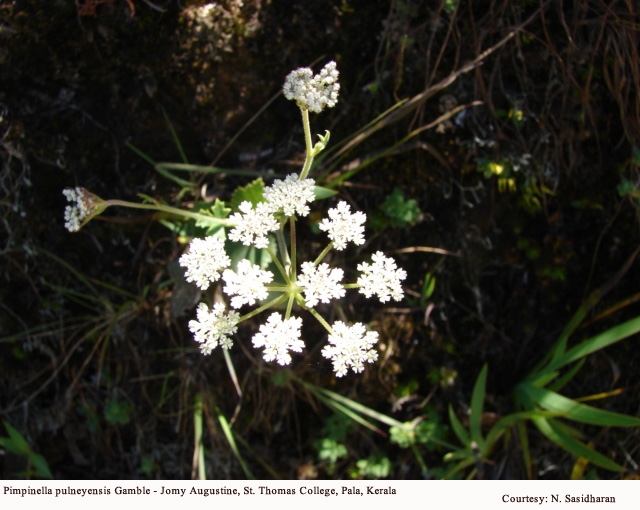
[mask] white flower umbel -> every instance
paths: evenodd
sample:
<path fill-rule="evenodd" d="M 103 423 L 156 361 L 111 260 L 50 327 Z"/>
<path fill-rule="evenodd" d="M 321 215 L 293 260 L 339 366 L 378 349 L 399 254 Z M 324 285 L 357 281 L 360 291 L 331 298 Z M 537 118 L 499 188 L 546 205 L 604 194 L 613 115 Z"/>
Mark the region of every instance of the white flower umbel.
<path fill-rule="evenodd" d="M 304 262 L 301 267 L 301 274 L 297 281 L 298 286 L 304 288 L 304 297 L 306 305 L 313 308 L 319 301 L 323 303 L 328 303 L 331 299 L 344 297 L 345 293 L 344 286 L 340 284 L 344 274 L 343 270 L 338 268 L 331 268 L 326 264 L 323 263 L 316 267 L 310 262 Z"/>
<path fill-rule="evenodd" d="M 224 240 L 218 237 L 210 236 L 203 239 L 193 239 L 190 244 L 187 252 L 180 257 L 179 262 L 181 266 L 186 268 L 185 277 L 188 282 L 194 282 L 200 289 L 205 290 L 209 287 L 210 283 L 214 282 L 220 278 L 220 271 L 229 266 L 231 261 L 224 249 Z"/>
<path fill-rule="evenodd" d="M 333 331 L 328 340 L 329 344 L 322 349 L 322 355 L 326 358 L 331 359 L 333 363 L 333 367 L 337 377 L 341 377 L 347 374 L 349 367 L 357 374 L 363 371 L 365 362 L 372 362 L 376 360 L 378 356 L 377 352 L 371 348 L 378 342 L 378 333 L 367 331 L 365 327 L 362 323 L 357 323 L 350 327 L 341 321 L 336 321 L 332 327 Z"/>
<path fill-rule="evenodd" d="M 64 211 L 65 227 L 71 232 L 76 232 L 92 217 L 102 212 L 105 208 L 104 201 L 84 188 L 80 187 L 74 188 L 65 188 L 62 192 L 70 203 L 66 206 Z"/>
<path fill-rule="evenodd" d="M 357 245 L 361 245 L 365 242 L 364 235 L 364 223 L 366 220 L 366 215 L 359 211 L 351 214 L 350 207 L 345 201 L 340 201 L 336 207 L 328 210 L 329 219 L 326 218 L 321 221 L 319 225 L 320 230 L 326 231 L 330 239 L 334 243 L 334 247 L 338 250 L 344 250 L 348 242 L 352 242 Z"/>
<path fill-rule="evenodd" d="M 296 214 L 300 216 L 307 216 L 311 210 L 307 204 L 315 199 L 314 189 L 316 184 L 312 178 L 300 180 L 298 174 L 291 174 L 286 177 L 284 181 L 279 179 L 275 179 L 272 185 L 264 189 L 263 196 L 266 200 L 271 211 L 275 213 L 280 212 L 287 216 L 292 216 Z"/>
<path fill-rule="evenodd" d="M 272 361 L 276 360 L 280 365 L 288 365 L 291 361 L 291 357 L 288 351 L 301 352 L 304 347 L 304 343 L 300 338 L 300 331 L 302 323 L 302 319 L 293 317 L 283 320 L 279 313 L 273 313 L 268 319 L 266 323 L 260 326 L 259 332 L 253 337 L 252 342 L 255 348 L 264 347 L 263 359 L 266 361 Z"/>
<path fill-rule="evenodd" d="M 267 236 L 269 232 L 279 229 L 279 224 L 277 220 L 270 210 L 268 204 L 264 202 L 259 202 L 254 209 L 250 201 L 243 201 L 239 207 L 240 213 L 235 213 L 228 218 L 236 225 L 228 234 L 230 240 L 240 242 L 246 246 L 252 245 L 260 249 L 267 248 L 269 243 Z"/>
<path fill-rule="evenodd" d="M 314 112 L 319 113 L 326 107 L 332 107 L 336 105 L 340 86 L 338 82 L 338 78 L 339 74 L 334 61 L 329 61 L 319 73 L 314 76 L 311 68 L 300 68 L 293 71 L 287 76 L 283 87 L 283 92 L 286 98 L 295 100 L 300 107 Z"/>
<path fill-rule="evenodd" d="M 240 308 L 243 304 L 254 305 L 257 300 L 261 301 L 267 298 L 268 292 L 265 286 L 273 280 L 274 275 L 269 271 L 262 270 L 259 265 L 253 264 L 248 259 L 244 259 L 238 262 L 237 268 L 237 272 L 228 269 L 224 271 L 222 277 L 226 284 L 223 290 L 227 295 L 232 296 L 230 304 L 234 308 Z"/>
<path fill-rule="evenodd" d="M 374 293 L 383 303 L 392 298 L 396 301 L 402 299 L 404 293 L 400 282 L 405 279 L 407 275 L 403 269 L 397 267 L 395 261 L 391 258 L 385 257 L 383 253 L 379 251 L 372 256 L 373 263 L 371 264 L 365 262 L 358 264 L 357 269 L 362 272 L 356 283 L 361 286 L 359 292 L 370 298 Z"/>
<path fill-rule="evenodd" d="M 192 319 L 189 323 L 189 329 L 193 333 L 195 341 L 199 342 L 202 354 L 206 355 L 210 354 L 215 347 L 220 344 L 223 349 L 230 349 L 234 343 L 229 336 L 233 334 L 237 331 L 237 325 L 240 315 L 234 311 L 230 311 L 227 315 L 225 312 L 225 306 L 217 302 L 211 310 L 205 303 L 200 303 L 197 309 L 197 321 Z"/>

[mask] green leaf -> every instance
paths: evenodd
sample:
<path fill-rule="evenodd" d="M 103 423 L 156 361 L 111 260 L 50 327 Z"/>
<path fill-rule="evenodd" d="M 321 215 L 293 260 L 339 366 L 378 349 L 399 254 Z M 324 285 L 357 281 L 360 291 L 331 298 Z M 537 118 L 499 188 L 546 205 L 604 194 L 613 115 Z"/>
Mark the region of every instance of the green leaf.
<path fill-rule="evenodd" d="M 29 461 L 34 468 L 37 475 L 42 478 L 53 479 L 53 476 L 45 459 L 42 455 L 33 453 L 28 456 Z"/>
<path fill-rule="evenodd" d="M 576 421 L 589 424 L 605 426 L 618 426 L 623 427 L 640 426 L 640 418 L 603 410 L 577 402 L 573 400 L 551 391 L 531 385 L 526 385 L 522 388 L 528 393 L 529 397 L 541 407 L 550 411 L 555 411 L 563 413 L 563 417 Z"/>
<path fill-rule="evenodd" d="M 423 285 L 422 290 L 422 294 L 425 299 L 429 299 L 435 290 L 436 280 L 434 275 L 433 277 L 429 271 L 425 276 Z"/>
<path fill-rule="evenodd" d="M 4 425 L 9 435 L 10 442 L 3 441 L 3 445 L 9 449 L 13 452 L 20 455 L 27 455 L 32 452 L 31 448 L 25 439 L 19 431 L 10 425 L 7 421 L 3 420 Z"/>
<path fill-rule="evenodd" d="M 337 194 L 338 192 L 335 190 L 330 189 L 325 187 L 317 186 L 317 184 L 314 188 L 315 199 L 320 200 L 328 198 Z"/>
<path fill-rule="evenodd" d="M 192 211 L 203 215 L 221 219 L 227 218 L 232 209 L 226 207 L 225 202 L 217 198 L 213 204 L 202 202 L 195 205 Z M 210 236 L 218 232 L 221 237 L 224 237 L 224 231 L 222 226 L 209 223 L 204 220 L 197 219 L 195 223 L 197 227 L 206 229 L 205 236 Z"/>
<path fill-rule="evenodd" d="M 261 177 L 244 186 L 236 188 L 232 196 L 230 203 L 233 210 L 237 211 L 240 204 L 245 201 L 251 202 L 254 207 L 258 203 L 264 201 L 263 197 L 264 183 Z"/>
<path fill-rule="evenodd" d="M 449 418 L 454 432 L 463 445 L 470 447 L 471 441 L 469 435 L 456 416 L 453 410 L 453 408 L 450 403 L 449 408 Z"/>
<path fill-rule="evenodd" d="M 131 415 L 133 410 L 130 404 L 126 401 L 120 401 L 112 398 L 107 404 L 104 411 L 105 420 L 113 424 L 128 424 L 131 419 Z"/>
<path fill-rule="evenodd" d="M 612 471 L 621 472 L 625 470 L 623 467 L 601 454 L 588 447 L 588 446 L 572 437 L 568 434 L 552 420 L 548 420 L 543 418 L 537 418 L 532 421 L 543 435 L 566 450 L 575 455 L 579 458 L 584 457 L 590 462 L 605 469 Z"/>
<path fill-rule="evenodd" d="M 255 477 L 241 455 L 236 443 L 233 432 L 226 418 L 220 411 L 216 405 L 215 408 L 216 414 L 224 434 L 231 448 L 243 471 L 245 475 L 248 479 L 255 480 Z"/>
<path fill-rule="evenodd" d="M 391 194 L 386 197 L 385 201 L 381 204 L 380 208 L 389 220 L 392 227 L 403 227 L 416 224 L 422 217 L 422 212 L 419 208 L 416 200 L 412 199 L 406 201 L 400 188 L 395 188 Z"/>
<path fill-rule="evenodd" d="M 348 456 L 348 450 L 344 445 L 331 438 L 323 438 L 323 439 L 314 441 L 314 446 L 318 451 L 318 456 L 319 460 L 329 461 L 331 463 L 336 463 L 338 459 Z"/>
<path fill-rule="evenodd" d="M 488 365 L 485 364 L 480 373 L 474 386 L 471 402 L 470 427 L 471 439 L 476 442 L 480 451 L 484 451 L 484 441 L 481 430 L 481 423 L 483 411 L 483 407 L 485 395 L 486 381 L 488 369 Z"/>
<path fill-rule="evenodd" d="M 618 325 L 602 333 L 584 341 L 579 344 L 565 353 L 555 358 L 541 373 L 545 373 L 556 370 L 561 367 L 572 362 L 580 359 L 598 350 L 602 349 L 636 333 L 640 332 L 640 316 Z"/>

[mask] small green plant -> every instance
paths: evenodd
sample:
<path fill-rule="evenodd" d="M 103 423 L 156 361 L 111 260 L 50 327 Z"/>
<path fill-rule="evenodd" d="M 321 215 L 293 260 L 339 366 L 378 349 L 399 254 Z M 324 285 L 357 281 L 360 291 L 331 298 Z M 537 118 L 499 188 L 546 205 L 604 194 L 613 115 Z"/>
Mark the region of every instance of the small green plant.
<path fill-rule="evenodd" d="M 421 220 L 423 215 L 415 199 L 406 200 L 400 188 L 395 188 L 393 192 L 386 197 L 384 201 L 380 206 L 380 213 L 374 215 L 372 219 L 373 227 L 378 230 L 381 230 L 388 226 L 395 228 L 401 228 L 409 226 L 413 226 Z"/>
<path fill-rule="evenodd" d="M 514 390 L 515 403 L 521 410 L 505 416 L 496 422 L 485 435 L 482 431 L 482 423 L 488 367 L 484 366 L 477 379 L 472 394 L 469 415 L 469 429 L 464 427 L 450 405 L 449 416 L 453 431 L 463 446 L 447 454 L 444 459 L 449 462 L 455 462 L 454 466 L 445 476 L 449 478 L 471 467 L 468 477 L 482 476 L 483 466 L 489 459 L 498 441 L 512 426 L 516 426 L 519 436 L 525 465 L 529 478 L 532 478 L 532 465 L 525 422 L 530 421 L 547 438 L 562 448 L 586 462 L 611 471 L 622 472 L 625 468 L 581 441 L 579 431 L 565 424 L 563 420 L 605 427 L 640 427 L 640 418 L 598 409 L 581 402 L 597 398 L 603 398 L 608 395 L 588 396 L 578 399 L 565 397 L 559 393 L 560 389 L 575 376 L 588 355 L 640 332 L 640 317 L 622 323 L 602 333 L 581 342 L 571 349 L 567 349 L 568 338 L 585 316 L 588 306 L 583 306 L 569 323 L 547 356 Z M 561 374 L 561 369 L 574 364 L 566 373 Z"/>
<path fill-rule="evenodd" d="M 585 317 L 589 305 L 600 292 L 596 291 L 589 301 L 578 310 L 547 355 L 515 389 L 515 400 L 522 409 L 534 413 L 538 413 L 543 411 L 556 413 L 556 416 L 534 415 L 531 420 L 538 430 L 550 440 L 574 455 L 607 470 L 620 472 L 626 469 L 581 441 L 579 432 L 563 423 L 564 420 L 604 427 L 640 427 L 640 418 L 603 410 L 581 402 L 605 397 L 609 394 L 595 396 L 586 396 L 579 399 L 565 397 L 558 391 L 576 375 L 588 355 L 640 332 L 640 317 L 621 323 L 568 349 L 568 339 Z M 563 374 L 562 369 L 568 369 Z"/>
<path fill-rule="evenodd" d="M 116 425 L 126 425 L 131 421 L 131 417 L 133 410 L 130 404 L 126 401 L 114 399 L 108 401 L 105 407 L 104 412 L 105 419 L 110 423 Z"/>

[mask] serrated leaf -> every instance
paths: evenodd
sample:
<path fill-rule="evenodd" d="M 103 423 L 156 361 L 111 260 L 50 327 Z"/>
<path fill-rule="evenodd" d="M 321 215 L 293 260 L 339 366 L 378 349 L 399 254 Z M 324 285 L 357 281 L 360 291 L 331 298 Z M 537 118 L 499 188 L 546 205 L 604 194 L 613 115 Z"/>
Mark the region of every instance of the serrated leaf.
<path fill-rule="evenodd" d="M 225 202 L 217 198 L 213 204 L 211 204 L 202 202 L 195 205 L 192 211 L 203 215 L 213 217 L 211 218 L 225 219 L 231 211 L 231 208 L 226 207 Z M 220 237 L 224 238 L 224 228 L 220 225 L 213 224 L 206 221 L 197 219 L 195 222 L 196 227 L 204 228 L 206 230 L 205 235 L 210 236 L 218 233 Z"/>
<path fill-rule="evenodd" d="M 240 204 L 245 201 L 249 201 L 254 207 L 258 203 L 264 201 L 263 197 L 264 183 L 262 178 L 258 178 L 245 186 L 236 188 L 232 196 L 230 203 L 232 210 L 237 211 Z"/>

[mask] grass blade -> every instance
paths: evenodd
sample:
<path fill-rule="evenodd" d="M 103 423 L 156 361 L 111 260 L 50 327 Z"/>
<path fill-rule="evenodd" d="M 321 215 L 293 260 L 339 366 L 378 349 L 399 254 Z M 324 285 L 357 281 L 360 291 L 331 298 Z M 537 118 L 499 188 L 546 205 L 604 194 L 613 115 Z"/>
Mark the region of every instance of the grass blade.
<path fill-rule="evenodd" d="M 545 373 L 555 370 L 565 365 L 582 358 L 598 350 L 602 349 L 619 341 L 627 337 L 640 332 L 640 316 L 618 325 L 602 333 L 582 342 L 562 355 L 553 360 L 544 370 Z"/>
<path fill-rule="evenodd" d="M 623 467 L 601 454 L 588 447 L 588 446 L 572 437 L 555 424 L 552 420 L 548 420 L 543 418 L 537 418 L 532 421 L 544 436 L 553 442 L 580 458 L 581 457 L 585 458 L 592 463 L 610 471 L 621 472 L 625 470 Z"/>
<path fill-rule="evenodd" d="M 241 455 L 236 444 L 233 433 L 229 424 L 225 417 L 215 405 L 216 414 L 226 438 L 247 479 L 255 480 L 256 479 Z"/>
<path fill-rule="evenodd" d="M 452 427 L 454 432 L 463 445 L 469 448 L 471 441 L 469 435 L 466 430 L 460 422 L 455 414 L 451 405 L 449 405 L 449 416 Z"/>
<path fill-rule="evenodd" d="M 481 426 L 486 386 L 486 381 L 488 369 L 488 365 L 485 364 L 480 373 L 474 386 L 471 402 L 470 424 L 470 432 L 472 440 L 477 444 L 480 450 L 484 452 L 484 440 L 482 436 Z"/>
<path fill-rule="evenodd" d="M 529 397 L 541 407 L 546 410 L 561 412 L 565 418 L 575 421 L 594 425 L 627 427 L 636 426 L 640 426 L 640 418 L 630 416 L 603 410 L 580 403 L 556 393 L 543 388 L 539 388 L 532 385 L 527 385 L 522 388 L 528 393 Z"/>

